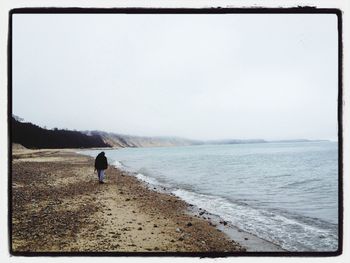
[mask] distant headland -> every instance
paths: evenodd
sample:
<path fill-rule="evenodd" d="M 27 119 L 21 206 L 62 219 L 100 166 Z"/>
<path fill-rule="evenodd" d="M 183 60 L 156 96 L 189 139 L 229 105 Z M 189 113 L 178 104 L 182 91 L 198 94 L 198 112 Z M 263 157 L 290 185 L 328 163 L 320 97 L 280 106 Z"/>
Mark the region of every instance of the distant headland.
<path fill-rule="evenodd" d="M 261 143 L 313 142 L 318 141 L 328 141 L 326 140 L 313 140 L 303 139 L 281 140 L 247 139 L 235 139 L 213 140 L 193 140 L 179 137 L 161 136 L 151 137 L 127 135 L 107 132 L 95 130 L 91 131 L 78 131 L 58 128 L 50 129 L 43 128 L 30 122 L 24 122 L 22 119 L 14 115 L 12 117 L 12 143 L 17 143 L 22 145 L 27 148 L 34 149 L 70 148 L 114 148 L 137 147 L 159 147 L 182 146 L 220 144 L 238 144 Z"/>

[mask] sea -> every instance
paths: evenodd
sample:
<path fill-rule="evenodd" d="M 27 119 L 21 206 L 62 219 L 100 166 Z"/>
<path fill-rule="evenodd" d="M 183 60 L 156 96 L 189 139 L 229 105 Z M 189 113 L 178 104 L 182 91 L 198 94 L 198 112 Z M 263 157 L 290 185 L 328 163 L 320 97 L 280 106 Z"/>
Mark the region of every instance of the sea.
<path fill-rule="evenodd" d="M 170 147 L 128 148 L 105 150 L 109 163 L 125 171 L 150 185 L 164 187 L 173 194 L 189 203 L 219 217 L 240 229 L 267 241 L 271 242 L 288 251 L 336 251 L 338 247 L 338 142 L 321 141 L 317 142 L 259 143 L 245 144 L 205 145 Z M 95 157 L 101 150 L 89 150 L 80 152 Z"/>

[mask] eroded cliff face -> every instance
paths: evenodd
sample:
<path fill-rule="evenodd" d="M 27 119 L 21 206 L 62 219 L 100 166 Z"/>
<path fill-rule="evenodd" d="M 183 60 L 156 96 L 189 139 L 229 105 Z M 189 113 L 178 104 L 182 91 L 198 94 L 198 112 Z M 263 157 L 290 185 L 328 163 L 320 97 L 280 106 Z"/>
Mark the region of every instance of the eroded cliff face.
<path fill-rule="evenodd" d="M 189 140 L 181 138 L 167 137 L 148 137 L 134 136 L 114 134 L 101 132 L 95 132 L 92 134 L 98 134 L 106 144 L 108 144 L 112 147 L 162 147 L 167 146 L 165 147 L 176 146 L 185 146 L 199 144 L 197 141 Z"/>

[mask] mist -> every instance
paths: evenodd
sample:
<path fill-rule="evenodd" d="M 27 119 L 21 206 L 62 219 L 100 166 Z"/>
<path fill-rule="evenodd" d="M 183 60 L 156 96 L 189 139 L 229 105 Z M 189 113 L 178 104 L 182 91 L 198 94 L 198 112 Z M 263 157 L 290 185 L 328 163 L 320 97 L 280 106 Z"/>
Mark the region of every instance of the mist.
<path fill-rule="evenodd" d="M 76 14 L 14 14 L 13 22 L 13 113 L 40 126 L 85 130 L 96 130 L 142 136 L 174 136 L 200 140 L 229 139 L 326 139 L 337 140 L 338 61 L 337 16 L 329 14 L 276 14 L 176 15 Z"/>

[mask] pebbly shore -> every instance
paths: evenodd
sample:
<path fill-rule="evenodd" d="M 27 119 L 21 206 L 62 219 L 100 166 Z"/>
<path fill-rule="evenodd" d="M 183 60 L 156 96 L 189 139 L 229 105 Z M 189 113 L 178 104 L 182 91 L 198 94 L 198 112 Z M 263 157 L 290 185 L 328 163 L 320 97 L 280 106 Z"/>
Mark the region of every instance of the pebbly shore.
<path fill-rule="evenodd" d="M 110 166 L 106 172 L 106 184 L 99 184 L 93 166 L 93 158 L 80 155 L 68 150 L 35 150 L 17 149 L 13 151 L 12 174 L 12 248 L 14 252 L 192 252 L 243 252 L 247 249 L 232 239 L 210 222 L 189 212 L 189 205 L 175 196 L 151 190 L 133 176 L 129 176 L 124 172 Z"/>

